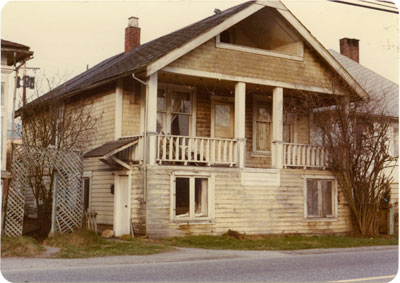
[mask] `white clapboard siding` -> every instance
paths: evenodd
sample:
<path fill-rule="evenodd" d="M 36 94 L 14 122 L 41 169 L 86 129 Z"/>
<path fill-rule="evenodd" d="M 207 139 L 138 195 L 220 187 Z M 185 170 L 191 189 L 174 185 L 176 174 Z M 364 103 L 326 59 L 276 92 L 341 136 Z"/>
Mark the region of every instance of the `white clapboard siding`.
<path fill-rule="evenodd" d="M 279 170 L 273 169 L 263 169 L 249 168 L 245 168 L 243 171 L 243 175 L 242 177 L 244 186 L 279 186 L 280 181 L 280 177 Z"/>

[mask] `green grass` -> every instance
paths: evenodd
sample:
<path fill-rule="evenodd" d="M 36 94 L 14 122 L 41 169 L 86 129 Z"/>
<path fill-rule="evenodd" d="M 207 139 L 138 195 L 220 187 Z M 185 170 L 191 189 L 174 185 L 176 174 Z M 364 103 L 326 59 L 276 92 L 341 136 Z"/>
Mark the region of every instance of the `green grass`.
<path fill-rule="evenodd" d="M 224 236 L 192 236 L 177 238 L 179 237 L 164 239 L 164 242 L 169 245 L 181 247 L 186 247 L 210 249 L 222 249 L 245 250 L 294 250 L 320 248 L 335 248 L 358 247 L 369 246 L 392 245 L 397 245 L 398 241 L 397 237 L 358 238 L 354 237 L 337 236 L 329 235 L 319 236 L 246 236 L 242 239 Z"/>
<path fill-rule="evenodd" d="M 56 255 L 56 257 L 63 258 L 80 258 L 104 256 L 117 255 L 145 255 L 163 252 L 167 251 L 171 249 L 169 246 L 159 242 L 141 238 L 135 238 L 128 241 L 121 241 L 105 240 L 92 231 L 78 231 L 73 233 L 56 235 L 45 240 L 45 244 L 49 246 L 59 247 L 60 251 Z"/>
<path fill-rule="evenodd" d="M 18 237 L 1 237 L 1 257 L 9 257 L 13 256 L 20 257 L 29 257 L 38 255 L 45 250 L 35 239 L 29 237 L 22 236 Z"/>

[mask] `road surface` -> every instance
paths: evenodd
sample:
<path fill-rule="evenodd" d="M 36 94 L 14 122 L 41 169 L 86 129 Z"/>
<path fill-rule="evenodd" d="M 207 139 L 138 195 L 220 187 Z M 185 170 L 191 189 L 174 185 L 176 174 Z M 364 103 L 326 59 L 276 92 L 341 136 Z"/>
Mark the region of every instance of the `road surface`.
<path fill-rule="evenodd" d="M 285 252 L 265 251 L 220 251 L 180 248 L 175 251 L 162 254 L 147 256 L 118 256 L 98 258 L 80 259 L 6 258 L 2 260 L 2 273 L 5 278 L 12 282 L 160 282 L 325 282 L 339 281 L 344 282 L 390 282 L 397 273 L 398 265 L 398 247 L 372 247 L 370 248 L 331 249 L 323 249 Z"/>

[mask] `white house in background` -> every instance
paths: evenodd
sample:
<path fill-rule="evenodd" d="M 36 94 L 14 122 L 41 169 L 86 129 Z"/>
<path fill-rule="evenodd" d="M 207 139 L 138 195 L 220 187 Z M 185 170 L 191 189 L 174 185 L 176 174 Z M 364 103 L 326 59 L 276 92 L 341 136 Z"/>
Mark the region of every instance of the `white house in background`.
<path fill-rule="evenodd" d="M 391 196 L 391 202 L 398 212 L 398 207 L 399 165 L 398 161 L 399 153 L 399 85 L 391 81 L 369 69 L 359 64 L 359 40 L 347 38 L 340 39 L 340 53 L 333 50 L 328 50 L 342 66 L 349 72 L 352 77 L 356 79 L 373 100 L 382 102 L 382 112 L 391 120 L 391 126 L 388 132 L 391 140 L 391 147 L 392 155 L 394 158 L 393 164 L 394 168 L 387 168 L 387 173 L 391 173 L 394 181 L 392 185 Z"/>
<path fill-rule="evenodd" d="M 7 106 L 12 103 L 13 95 L 13 90 L 9 86 L 10 80 L 15 78 L 10 76 L 15 70 L 15 66 L 18 65 L 23 64 L 25 60 L 33 55 L 33 51 L 30 51 L 30 47 L 17 43 L 2 39 L 1 40 L 1 177 L 2 183 L 11 176 L 10 175 L 6 168 L 6 161 L 7 147 L 7 120 L 10 115 L 7 111 L 10 107 Z"/>

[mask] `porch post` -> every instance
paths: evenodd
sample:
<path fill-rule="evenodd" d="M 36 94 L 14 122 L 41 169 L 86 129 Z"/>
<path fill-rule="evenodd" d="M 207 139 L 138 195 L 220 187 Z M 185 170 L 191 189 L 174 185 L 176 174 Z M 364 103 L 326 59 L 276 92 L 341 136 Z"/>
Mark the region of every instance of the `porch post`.
<path fill-rule="evenodd" d="M 283 88 L 279 87 L 275 87 L 273 90 L 273 118 L 272 124 L 273 128 L 272 141 L 273 142 L 272 149 L 272 162 L 273 167 L 278 169 L 283 167 Z"/>
<path fill-rule="evenodd" d="M 148 164 L 152 165 L 156 164 L 156 150 L 157 152 L 156 143 L 157 145 L 156 137 L 157 133 L 156 129 L 157 125 L 157 100 L 158 78 L 157 73 L 153 73 L 149 78 L 147 82 L 146 93 L 146 104 L 145 113 L 147 122 L 145 126 L 146 127 L 147 139 L 148 149 L 147 147 L 148 157 Z"/>
<path fill-rule="evenodd" d="M 237 82 L 235 86 L 235 122 L 234 137 L 239 141 L 237 142 L 238 148 L 238 164 L 237 162 L 239 168 L 244 168 L 245 164 L 245 111 L 246 89 L 246 84 L 243 82 Z"/>

